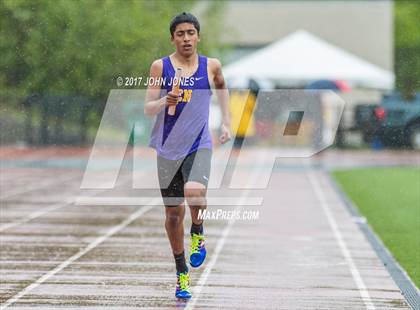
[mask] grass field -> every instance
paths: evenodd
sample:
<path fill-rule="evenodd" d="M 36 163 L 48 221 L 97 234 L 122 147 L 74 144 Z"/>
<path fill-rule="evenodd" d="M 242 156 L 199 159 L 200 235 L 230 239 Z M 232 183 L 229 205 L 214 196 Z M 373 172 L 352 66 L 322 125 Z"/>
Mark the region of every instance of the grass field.
<path fill-rule="evenodd" d="M 400 264 L 407 272 L 415 284 L 420 288 L 420 168 L 377 168 L 336 171 L 332 174 L 363 215 L 367 218 L 368 222 Z"/>

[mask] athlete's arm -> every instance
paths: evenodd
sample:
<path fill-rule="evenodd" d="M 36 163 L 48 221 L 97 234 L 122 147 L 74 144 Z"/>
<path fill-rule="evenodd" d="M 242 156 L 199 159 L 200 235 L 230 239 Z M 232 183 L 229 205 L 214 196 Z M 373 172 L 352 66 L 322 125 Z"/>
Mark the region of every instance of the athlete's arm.
<path fill-rule="evenodd" d="M 214 58 L 209 58 L 209 62 L 211 71 L 213 76 L 213 80 L 218 101 L 221 109 L 222 117 L 221 135 L 219 139 L 222 144 L 230 140 L 231 139 L 230 126 L 229 98 L 229 94 L 225 80 L 222 73 L 222 68 L 221 64 L 219 60 Z"/>
<path fill-rule="evenodd" d="M 161 86 L 156 83 L 149 83 L 147 87 L 145 103 L 144 108 L 144 114 L 148 116 L 153 116 L 157 114 L 161 111 L 167 106 L 176 105 L 178 98 L 178 96 L 170 92 L 164 97 L 160 98 Z M 160 60 L 155 60 L 152 64 L 150 69 L 150 73 L 149 77 L 156 79 L 158 79 L 162 76 L 163 66 L 162 60 L 158 59 Z"/>

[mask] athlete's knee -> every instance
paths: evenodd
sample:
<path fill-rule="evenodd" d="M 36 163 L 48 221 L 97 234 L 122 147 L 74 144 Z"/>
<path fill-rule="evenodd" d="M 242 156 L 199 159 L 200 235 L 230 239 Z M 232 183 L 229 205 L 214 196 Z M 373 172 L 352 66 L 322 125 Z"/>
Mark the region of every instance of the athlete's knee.
<path fill-rule="evenodd" d="M 206 186 L 198 182 L 196 182 L 190 181 L 186 183 L 184 187 L 184 196 L 187 197 L 205 197 L 206 193 Z"/>
<path fill-rule="evenodd" d="M 166 219 L 166 223 L 170 225 L 176 226 L 180 224 L 183 221 L 185 212 L 184 210 L 184 206 L 182 205 L 175 207 L 166 207 L 166 213 L 165 211 Z"/>
<path fill-rule="evenodd" d="M 206 194 L 206 188 L 203 184 L 196 182 L 187 182 L 184 187 L 184 195 L 187 200 L 188 204 L 191 206 L 200 206 L 205 204 L 206 200 L 205 198 Z"/>

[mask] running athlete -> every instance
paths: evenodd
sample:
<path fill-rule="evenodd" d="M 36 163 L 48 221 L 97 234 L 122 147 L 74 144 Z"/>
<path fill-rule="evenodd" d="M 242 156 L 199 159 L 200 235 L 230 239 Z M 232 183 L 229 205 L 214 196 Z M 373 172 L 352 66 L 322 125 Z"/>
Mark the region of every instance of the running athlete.
<path fill-rule="evenodd" d="M 149 83 L 146 96 L 144 111 L 147 116 L 156 116 L 156 121 L 151 135 L 150 146 L 156 149 L 158 174 L 161 193 L 165 207 L 165 227 L 175 260 L 177 280 L 175 296 L 182 299 L 191 299 L 189 273 L 184 254 L 184 229 L 185 199 L 189 206 L 192 222 L 190 231 L 191 241 L 189 256 L 189 264 L 193 267 L 198 267 L 204 262 L 206 251 L 204 243 L 203 220 L 198 217 L 199 210 L 207 207 L 206 195 L 209 178 L 212 152 L 212 143 L 208 124 L 210 99 L 214 88 L 222 111 L 221 134 L 219 138 L 221 144 L 231 140 L 229 106 L 228 108 L 229 97 L 219 60 L 197 54 L 197 46 L 200 39 L 200 24 L 194 15 L 185 12 L 174 17 L 170 23 L 171 42 L 176 48 L 175 52 L 168 56 L 154 61 L 151 66 L 149 80 L 162 81 L 162 86 L 157 83 Z M 182 68 L 182 76 L 179 93 L 172 91 L 176 69 Z M 175 107 L 175 112 L 171 113 L 171 107 Z"/>

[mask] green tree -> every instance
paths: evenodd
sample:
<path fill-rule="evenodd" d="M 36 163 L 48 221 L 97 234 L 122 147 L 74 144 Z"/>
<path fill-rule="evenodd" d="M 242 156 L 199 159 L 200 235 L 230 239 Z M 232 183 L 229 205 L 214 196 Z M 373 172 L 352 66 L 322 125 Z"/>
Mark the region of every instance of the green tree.
<path fill-rule="evenodd" d="M 192 6 L 193 1 L 127 1 L 97 0 L 73 1 L 66 0 L 46 1 L 22 1 L 10 0 L 1 2 L 0 10 L 1 22 L 0 48 L 2 55 L 0 63 L 0 82 L 2 87 L 8 87 L 24 93 L 43 92 L 62 94 L 74 93 L 102 99 L 106 97 L 110 88 L 115 88 L 115 77 L 120 76 L 137 76 L 147 74 L 150 62 L 170 51 L 168 28 L 168 22 L 173 15 Z"/>
<path fill-rule="evenodd" d="M 172 51 L 168 26 L 170 19 L 177 13 L 190 10 L 195 2 L 187 0 L 183 1 L 128 1 L 106 0 L 84 0 L 80 1 L 60 0 L 50 1 L 46 0 L 30 1 L 7 0 L 0 2 L 1 31 L 0 38 L 0 49 L 2 56 L 0 62 L 0 87 L 11 89 L 19 93 L 29 94 L 35 92 L 44 93 L 85 95 L 91 98 L 105 99 L 110 89 L 116 87 L 115 79 L 119 76 L 146 76 L 152 61 Z M 205 52 L 215 47 L 216 35 L 213 30 L 210 36 L 205 36 L 200 51 Z M 216 6 L 210 5 L 207 15 L 211 17 Z"/>
<path fill-rule="evenodd" d="M 147 76 L 152 61 L 172 52 L 173 48 L 170 43 L 169 22 L 173 16 L 183 11 L 190 11 L 196 4 L 196 0 L 167 0 L 163 1 L 141 0 L 37 0 L 1 0 L 0 5 L 0 90 L 2 104 L 9 106 L 32 94 L 59 96 L 68 96 L 76 98 L 86 98 L 91 102 L 89 115 L 90 125 L 98 125 L 109 90 L 116 87 L 116 77 Z M 220 12 L 222 1 L 207 2 L 202 15 L 204 24 L 214 23 L 212 27 L 205 27 L 200 46 L 200 53 L 208 53 L 217 47 L 217 29 L 214 25 L 216 15 Z M 86 111 L 86 100 L 76 100 L 68 106 L 70 111 L 59 107 L 55 100 L 42 99 L 42 126 L 47 127 L 46 120 L 49 116 L 69 120 L 70 114 L 75 119 L 80 111 Z"/>
<path fill-rule="evenodd" d="M 419 20 L 420 12 L 420 1 L 416 0 L 404 0 L 400 1 L 395 1 L 394 11 L 395 13 L 395 62 L 396 86 L 406 98 L 413 97 L 416 91 L 420 91 L 420 63 L 419 59 L 420 53 L 420 24 Z"/>

